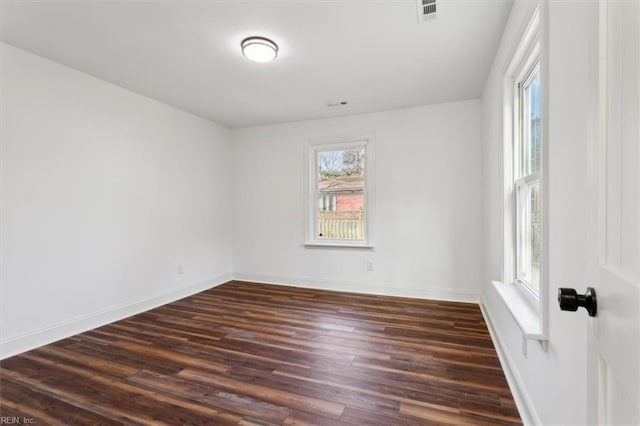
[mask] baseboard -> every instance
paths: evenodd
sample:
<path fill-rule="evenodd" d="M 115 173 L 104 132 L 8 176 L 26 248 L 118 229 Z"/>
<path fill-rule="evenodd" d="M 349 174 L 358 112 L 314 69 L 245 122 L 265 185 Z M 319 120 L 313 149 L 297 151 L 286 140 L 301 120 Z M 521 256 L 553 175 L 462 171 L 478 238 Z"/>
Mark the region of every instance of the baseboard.
<path fill-rule="evenodd" d="M 206 281 L 181 287 L 161 294 L 116 306 L 104 310 L 79 317 L 0 341 L 0 359 L 4 359 L 32 349 L 90 330 L 128 317 L 157 307 L 222 284 L 231 279 L 231 274 L 225 274 Z"/>
<path fill-rule="evenodd" d="M 347 281 L 319 279 L 304 277 L 290 277 L 238 272 L 233 274 L 234 280 L 308 288 L 358 293 L 436 300 L 475 303 L 479 303 L 479 293 L 466 290 L 454 290 L 445 288 L 409 286 L 400 284 L 387 284 Z"/>
<path fill-rule="evenodd" d="M 535 409 L 521 377 L 509 353 L 505 348 L 501 334 L 495 326 L 493 321 L 491 315 L 485 305 L 484 299 L 481 297 L 480 308 L 486 323 L 493 342 L 510 389 L 515 402 L 524 425 L 526 426 L 543 425 Z"/>

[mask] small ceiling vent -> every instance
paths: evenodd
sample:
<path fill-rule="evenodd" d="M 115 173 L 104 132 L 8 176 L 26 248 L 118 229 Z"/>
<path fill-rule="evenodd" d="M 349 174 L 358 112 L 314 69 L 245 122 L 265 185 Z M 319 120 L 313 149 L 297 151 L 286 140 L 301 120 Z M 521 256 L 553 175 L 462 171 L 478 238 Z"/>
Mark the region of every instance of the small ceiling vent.
<path fill-rule="evenodd" d="M 436 14 L 436 0 L 416 0 L 417 9 L 418 17 L 418 21 L 419 23 L 431 20 L 435 18 Z"/>

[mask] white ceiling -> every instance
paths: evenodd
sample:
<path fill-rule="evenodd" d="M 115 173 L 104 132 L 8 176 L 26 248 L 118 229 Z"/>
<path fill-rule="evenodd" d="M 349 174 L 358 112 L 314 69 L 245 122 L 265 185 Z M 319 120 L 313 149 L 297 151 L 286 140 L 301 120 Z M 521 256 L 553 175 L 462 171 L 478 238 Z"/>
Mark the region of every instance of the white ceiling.
<path fill-rule="evenodd" d="M 14 2 L 2 0 L 1 35 L 2 41 L 230 127 L 239 127 L 368 112 L 475 98 L 480 97 L 513 0 L 439 0 L 436 20 L 418 24 L 415 0 L 359 1 L 352 0 L 278 1 L 78 1 Z M 239 46 L 242 39 L 254 35 L 269 37 L 280 45 L 278 60 L 268 64 L 251 63 L 241 55 Z M 349 101 L 346 107 L 327 107 L 327 101 Z"/>

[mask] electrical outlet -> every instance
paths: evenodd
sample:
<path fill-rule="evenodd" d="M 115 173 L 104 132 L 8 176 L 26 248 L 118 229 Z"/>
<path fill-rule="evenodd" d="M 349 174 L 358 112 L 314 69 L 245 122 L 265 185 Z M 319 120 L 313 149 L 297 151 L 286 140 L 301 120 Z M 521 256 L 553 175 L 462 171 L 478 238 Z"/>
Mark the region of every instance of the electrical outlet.
<path fill-rule="evenodd" d="M 178 275 L 182 275 L 184 272 L 184 268 L 182 264 L 178 264 L 177 267 L 177 273 Z"/>
<path fill-rule="evenodd" d="M 367 269 L 367 271 L 374 271 L 374 262 L 372 260 L 368 260 L 366 265 Z"/>

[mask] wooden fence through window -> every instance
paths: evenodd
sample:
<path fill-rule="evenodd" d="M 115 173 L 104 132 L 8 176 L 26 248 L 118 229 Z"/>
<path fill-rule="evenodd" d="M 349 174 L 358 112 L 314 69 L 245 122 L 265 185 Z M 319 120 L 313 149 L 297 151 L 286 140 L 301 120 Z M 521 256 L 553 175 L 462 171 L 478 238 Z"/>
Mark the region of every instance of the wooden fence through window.
<path fill-rule="evenodd" d="M 318 237 L 324 239 L 364 239 L 364 215 L 362 210 L 358 211 L 320 211 L 318 217 Z"/>

